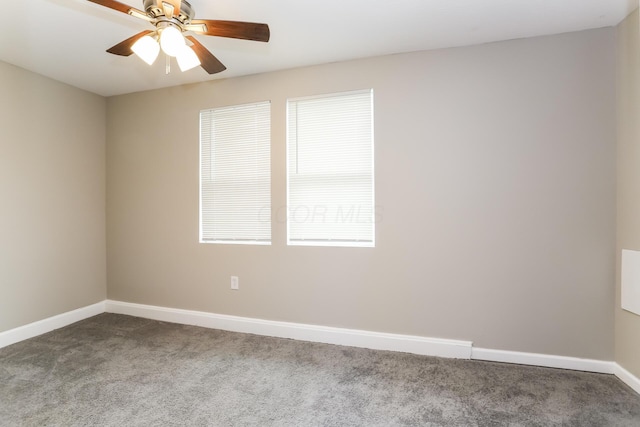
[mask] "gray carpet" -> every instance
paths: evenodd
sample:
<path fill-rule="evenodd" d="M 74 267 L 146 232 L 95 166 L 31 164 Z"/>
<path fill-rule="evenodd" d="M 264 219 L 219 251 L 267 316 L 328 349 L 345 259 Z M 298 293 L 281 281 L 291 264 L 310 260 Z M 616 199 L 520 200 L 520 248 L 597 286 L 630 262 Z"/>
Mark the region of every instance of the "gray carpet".
<path fill-rule="evenodd" d="M 181 425 L 224 426 L 515 426 L 640 426 L 640 396 L 613 376 L 553 369 L 485 362 L 445 359 L 256 336 L 167 323 L 114 314 L 103 314 L 0 350 L 0 426 L 164 426 Z"/>

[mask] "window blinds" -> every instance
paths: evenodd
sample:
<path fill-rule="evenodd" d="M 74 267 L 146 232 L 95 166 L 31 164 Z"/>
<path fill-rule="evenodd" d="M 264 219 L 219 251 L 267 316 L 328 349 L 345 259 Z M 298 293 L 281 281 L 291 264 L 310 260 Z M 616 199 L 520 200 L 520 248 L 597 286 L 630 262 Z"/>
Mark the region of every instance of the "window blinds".
<path fill-rule="evenodd" d="M 205 242 L 269 244 L 271 240 L 270 169 L 270 102 L 252 104 L 204 110 L 200 114 L 201 183 L 200 196 L 200 241 Z"/>
<path fill-rule="evenodd" d="M 373 97 L 372 89 L 310 98 L 288 100 L 287 153 L 288 243 L 295 245 L 374 246 L 374 214 Z"/>

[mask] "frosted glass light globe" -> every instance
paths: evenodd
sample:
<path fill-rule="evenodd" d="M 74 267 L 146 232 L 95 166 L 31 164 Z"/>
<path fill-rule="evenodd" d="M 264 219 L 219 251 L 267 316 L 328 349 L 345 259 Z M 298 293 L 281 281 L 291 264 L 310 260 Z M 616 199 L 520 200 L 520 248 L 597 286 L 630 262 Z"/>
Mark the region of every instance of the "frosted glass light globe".
<path fill-rule="evenodd" d="M 147 35 L 146 35 L 134 43 L 131 49 L 135 54 L 143 60 L 151 66 L 159 54 L 160 47 L 155 39 Z"/>
<path fill-rule="evenodd" d="M 182 72 L 189 70 L 201 64 L 201 63 L 198 57 L 191 47 L 185 45 L 181 50 L 176 57 L 179 66 Z"/>
<path fill-rule="evenodd" d="M 178 55 L 183 48 L 185 44 L 185 40 L 181 33 L 181 31 L 174 27 L 170 26 L 163 29 L 160 36 L 160 45 L 163 51 L 168 55 L 174 57 Z"/>

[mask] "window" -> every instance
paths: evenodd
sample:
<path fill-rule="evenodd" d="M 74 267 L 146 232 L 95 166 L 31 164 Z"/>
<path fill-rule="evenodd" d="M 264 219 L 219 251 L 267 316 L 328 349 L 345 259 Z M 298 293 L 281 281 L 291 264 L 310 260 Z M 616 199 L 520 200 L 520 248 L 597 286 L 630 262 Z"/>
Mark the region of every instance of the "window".
<path fill-rule="evenodd" d="M 287 115 L 287 191 L 288 245 L 362 246 L 374 246 L 374 214 L 373 125 L 373 90 L 361 91 L 289 100 Z"/>
<path fill-rule="evenodd" d="M 200 242 L 267 244 L 271 243 L 270 166 L 270 102 L 219 108 L 200 111 Z"/>

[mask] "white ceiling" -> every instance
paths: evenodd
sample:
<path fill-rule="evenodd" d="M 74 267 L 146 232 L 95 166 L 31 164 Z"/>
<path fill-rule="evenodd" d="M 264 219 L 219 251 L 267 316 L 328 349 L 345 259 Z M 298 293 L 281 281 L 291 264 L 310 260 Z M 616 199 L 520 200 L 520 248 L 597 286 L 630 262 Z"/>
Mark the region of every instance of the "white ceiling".
<path fill-rule="evenodd" d="M 95 93 L 107 96 L 209 80 L 379 55 L 475 44 L 616 25 L 637 6 L 637 0 L 302 0 L 188 0 L 195 10 L 196 18 L 233 20 L 268 23 L 271 31 L 271 41 L 266 43 L 202 36 L 196 36 L 228 69 L 211 77 L 199 67 L 181 74 L 175 63 L 169 76 L 164 73 L 164 60 L 158 60 L 150 67 L 134 56 L 120 57 L 105 53 L 106 49 L 138 32 L 151 27 L 146 22 L 83 0 L 0 0 L 4 13 L 0 29 L 0 60 L 4 61 Z M 118 0 L 141 10 L 143 0 Z"/>

